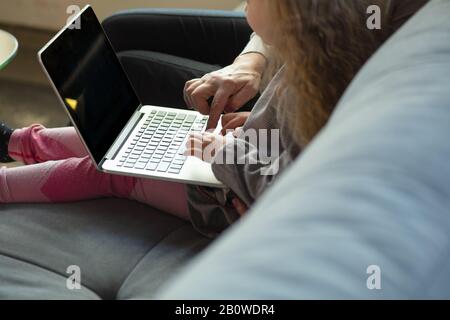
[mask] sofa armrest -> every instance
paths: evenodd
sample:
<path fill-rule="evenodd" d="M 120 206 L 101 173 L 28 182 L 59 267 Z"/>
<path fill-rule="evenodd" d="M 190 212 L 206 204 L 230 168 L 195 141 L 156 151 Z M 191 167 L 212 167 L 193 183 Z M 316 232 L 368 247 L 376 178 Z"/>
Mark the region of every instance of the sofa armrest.
<path fill-rule="evenodd" d="M 288 172 L 268 191 L 247 216 L 237 223 L 205 252 L 159 297 L 173 299 L 447 299 L 450 295 L 450 220 L 449 216 L 450 198 L 450 146 L 448 142 L 450 117 L 450 42 L 446 40 L 450 32 L 450 0 L 431 1 L 379 50 L 354 80 L 326 127 Z"/>
<path fill-rule="evenodd" d="M 232 62 L 248 43 L 251 31 L 242 12 L 209 10 L 171 9 L 136 9 L 119 12 L 108 18 L 103 22 L 103 26 L 117 52 L 133 50 L 152 51 L 181 57 L 216 65 L 226 66 Z"/>

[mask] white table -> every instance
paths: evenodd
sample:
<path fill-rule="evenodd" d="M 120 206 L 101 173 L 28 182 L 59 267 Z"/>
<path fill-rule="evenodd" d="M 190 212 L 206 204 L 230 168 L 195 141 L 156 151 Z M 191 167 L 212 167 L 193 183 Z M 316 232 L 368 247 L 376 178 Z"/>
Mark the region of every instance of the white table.
<path fill-rule="evenodd" d="M 0 70 L 7 66 L 10 63 L 17 53 L 18 49 L 18 42 L 15 37 L 10 34 L 6 31 L 0 30 Z"/>

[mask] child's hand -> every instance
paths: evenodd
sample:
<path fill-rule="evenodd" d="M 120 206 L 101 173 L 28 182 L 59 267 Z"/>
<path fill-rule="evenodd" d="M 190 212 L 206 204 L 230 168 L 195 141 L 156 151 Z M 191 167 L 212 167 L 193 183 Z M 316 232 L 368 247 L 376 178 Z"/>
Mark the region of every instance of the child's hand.
<path fill-rule="evenodd" d="M 250 112 L 237 112 L 239 113 L 234 113 L 224 114 L 222 117 L 222 130 L 221 132 L 224 136 L 227 132 L 227 130 L 234 130 L 244 125 L 250 115 Z"/>
<path fill-rule="evenodd" d="M 217 134 L 206 132 L 202 133 L 196 133 L 191 135 L 188 140 L 186 144 L 186 150 L 184 154 L 187 156 L 193 156 L 198 158 L 206 162 L 212 163 L 214 157 L 219 149 L 229 142 L 231 138 L 228 135 L 227 137 Z"/>
<path fill-rule="evenodd" d="M 244 215 L 247 213 L 248 209 L 247 205 L 241 200 L 237 197 L 232 200 L 232 203 L 239 215 L 243 216 Z"/>

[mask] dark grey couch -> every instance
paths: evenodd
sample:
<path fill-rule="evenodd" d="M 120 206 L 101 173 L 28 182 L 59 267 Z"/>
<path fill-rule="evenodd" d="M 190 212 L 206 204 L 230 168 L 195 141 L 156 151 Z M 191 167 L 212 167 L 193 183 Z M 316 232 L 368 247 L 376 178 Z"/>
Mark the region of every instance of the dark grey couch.
<path fill-rule="evenodd" d="M 0 206 L 0 298 L 112 298 L 225 299 L 398 298 L 450 298 L 450 142 L 450 0 L 433 0 L 392 38 L 363 69 L 344 96 L 330 122 L 320 135 L 247 216 L 211 244 L 193 231 L 189 225 L 143 206 L 124 201 L 110 200 L 55 206 Z M 66 267 L 73 264 L 81 266 L 83 291 L 66 290 Z M 380 288 L 370 279 L 378 271 Z M 189 259 L 202 250 L 193 260 Z"/>
<path fill-rule="evenodd" d="M 60 205 L 0 205 L 0 299 L 10 298 L 25 299 L 111 299 L 151 298 L 162 284 L 191 258 L 209 244 L 210 240 L 197 233 L 190 224 L 146 206 L 130 201 L 111 199 Z M 181 107 L 183 103 L 182 89 L 186 81 L 231 63 L 248 41 L 251 31 L 242 13 L 227 11 L 192 10 L 137 9 L 118 13 L 106 19 L 103 23 L 105 29 L 143 103 Z M 80 267 L 82 290 L 67 290 L 68 267 L 73 265 Z"/>
<path fill-rule="evenodd" d="M 194 231 L 190 224 L 143 205 L 128 201 L 111 199 L 60 205 L 0 205 L 0 299 L 143 299 L 152 298 L 159 287 L 194 255 L 208 245 L 209 241 Z M 67 290 L 68 266 L 76 265 L 80 267 L 82 290 Z"/>

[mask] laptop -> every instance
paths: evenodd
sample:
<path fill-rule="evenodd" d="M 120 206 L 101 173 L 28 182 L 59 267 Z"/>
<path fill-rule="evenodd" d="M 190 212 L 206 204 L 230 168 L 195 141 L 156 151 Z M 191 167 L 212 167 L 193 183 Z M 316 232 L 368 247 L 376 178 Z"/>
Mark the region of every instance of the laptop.
<path fill-rule="evenodd" d="M 146 105 L 141 103 L 92 7 L 87 6 L 46 45 L 38 52 L 38 58 L 61 102 L 98 170 L 107 173 L 171 181 L 196 185 L 223 188 L 224 186 L 213 174 L 210 164 L 202 161 L 197 158 L 184 155 L 186 141 L 191 133 L 205 131 L 208 117 L 194 111 Z M 71 27 L 76 20 L 80 22 L 80 29 Z"/>

